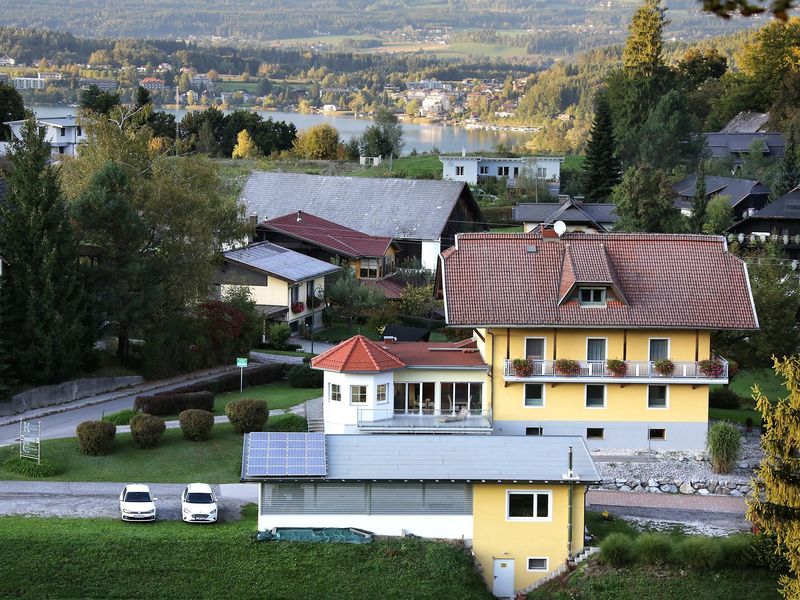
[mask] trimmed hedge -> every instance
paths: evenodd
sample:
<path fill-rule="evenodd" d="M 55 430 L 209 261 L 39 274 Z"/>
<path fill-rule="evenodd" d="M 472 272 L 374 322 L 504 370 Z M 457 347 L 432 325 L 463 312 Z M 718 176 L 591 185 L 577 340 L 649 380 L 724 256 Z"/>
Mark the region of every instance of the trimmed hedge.
<path fill-rule="evenodd" d="M 268 404 L 264 401 L 250 399 L 243 399 L 229 402 L 224 409 L 235 432 L 241 434 L 257 431 L 263 431 L 269 416 Z"/>
<path fill-rule="evenodd" d="M 130 421 L 130 427 L 132 439 L 137 446 L 144 449 L 155 447 L 166 430 L 165 421 L 159 417 L 148 414 L 136 414 Z"/>
<path fill-rule="evenodd" d="M 206 441 L 211 437 L 211 433 L 214 423 L 214 415 L 208 411 L 196 409 L 189 409 L 181 412 L 179 417 L 180 425 L 184 438 L 193 441 Z"/>
<path fill-rule="evenodd" d="M 709 393 L 709 404 L 711 408 L 728 409 L 736 409 L 740 408 L 745 399 L 741 396 L 726 386 L 727 387 L 712 388 Z"/>
<path fill-rule="evenodd" d="M 76 429 L 79 448 L 83 453 L 96 456 L 109 454 L 113 447 L 113 443 L 116 433 L 116 425 L 105 421 L 87 421 L 79 424 Z"/>
<path fill-rule="evenodd" d="M 324 374 L 321 370 L 312 369 L 308 364 L 294 365 L 289 371 L 287 378 L 290 386 L 294 388 L 321 388 L 324 384 Z"/>
<path fill-rule="evenodd" d="M 23 458 L 19 456 L 15 456 L 6 461 L 2 466 L 5 471 L 32 478 L 44 478 L 54 476 L 60 473 L 61 470 L 59 466 L 51 461 L 44 459 L 39 463 L 30 459 Z"/>
<path fill-rule="evenodd" d="M 197 409 L 209 411 L 213 411 L 214 405 L 214 394 L 209 391 L 196 391 L 198 392 L 180 393 L 170 393 L 162 394 L 146 397 L 138 397 L 134 404 L 134 409 L 151 415 L 173 415 L 188 409 Z"/>

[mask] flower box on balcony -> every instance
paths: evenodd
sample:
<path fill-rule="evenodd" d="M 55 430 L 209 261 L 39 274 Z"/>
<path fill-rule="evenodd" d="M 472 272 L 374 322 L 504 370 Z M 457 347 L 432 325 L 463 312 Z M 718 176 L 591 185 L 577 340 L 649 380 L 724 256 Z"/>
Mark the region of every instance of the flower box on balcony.
<path fill-rule="evenodd" d="M 291 305 L 291 312 L 295 314 L 297 314 L 302 313 L 305 309 L 305 304 L 302 302 L 298 301 L 296 302 L 292 302 Z"/>
<path fill-rule="evenodd" d="M 705 360 L 699 361 L 698 366 L 700 372 L 709 377 L 714 378 L 722 377 L 724 370 L 724 365 L 718 360 L 712 359 L 710 360 Z"/>
<path fill-rule="evenodd" d="M 578 361 L 570 359 L 557 359 L 554 365 L 556 373 L 565 376 L 576 376 L 580 374 L 580 364 Z"/>
<path fill-rule="evenodd" d="M 674 373 L 675 367 L 674 363 L 668 359 L 663 359 L 655 361 L 654 368 L 657 374 L 663 376 L 670 376 Z"/>
<path fill-rule="evenodd" d="M 522 378 L 530 377 L 533 371 L 532 364 L 528 360 L 524 359 L 516 359 L 512 361 L 512 366 L 517 377 Z"/>
<path fill-rule="evenodd" d="M 618 359 L 609 359 L 606 364 L 607 370 L 611 376 L 616 377 L 623 377 L 627 375 L 627 364 L 625 361 Z"/>

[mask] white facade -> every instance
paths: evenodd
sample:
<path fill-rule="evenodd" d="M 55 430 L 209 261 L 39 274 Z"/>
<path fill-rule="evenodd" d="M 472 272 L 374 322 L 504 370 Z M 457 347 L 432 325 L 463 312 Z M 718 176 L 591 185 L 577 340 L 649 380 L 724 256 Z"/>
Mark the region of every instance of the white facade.
<path fill-rule="evenodd" d="M 443 180 L 463 181 L 474 185 L 483 177 L 505 177 L 511 181 L 522 176 L 542 181 L 560 181 L 560 170 L 564 157 L 540 157 L 504 158 L 469 156 L 439 156 L 443 166 Z"/>
<path fill-rule="evenodd" d="M 57 158 L 61 156 L 77 156 L 77 145 L 85 138 L 85 133 L 75 117 L 68 116 L 56 118 L 37 119 L 39 126 L 45 128 L 45 142 L 50 144 L 52 157 Z M 9 126 L 13 135 L 20 140 L 22 136 L 21 131 L 25 121 L 20 120 L 4 123 Z"/>
<path fill-rule="evenodd" d="M 421 243 L 421 253 L 420 260 L 422 267 L 431 271 L 435 272 L 437 267 L 439 255 L 441 251 L 441 240 L 423 240 Z"/>
<path fill-rule="evenodd" d="M 6 55 L 0 57 L 0 66 L 14 66 L 16 63 L 15 59 L 12 58 Z"/>
<path fill-rule="evenodd" d="M 44 79 L 37 77 L 14 77 L 12 80 L 12 84 L 14 88 L 19 90 L 32 89 L 45 89 L 47 81 Z"/>
<path fill-rule="evenodd" d="M 369 374 L 358 374 L 325 372 L 324 378 L 325 386 L 323 396 L 324 425 L 326 434 L 347 434 L 358 433 L 358 418 L 372 421 L 382 419 L 391 419 L 393 415 L 393 372 Z M 366 396 L 355 396 L 353 387 L 360 389 L 366 387 Z M 378 386 L 385 386 L 383 400 L 378 400 Z M 333 397 L 338 393 L 339 400 Z M 365 398 L 364 402 L 358 401 Z"/>

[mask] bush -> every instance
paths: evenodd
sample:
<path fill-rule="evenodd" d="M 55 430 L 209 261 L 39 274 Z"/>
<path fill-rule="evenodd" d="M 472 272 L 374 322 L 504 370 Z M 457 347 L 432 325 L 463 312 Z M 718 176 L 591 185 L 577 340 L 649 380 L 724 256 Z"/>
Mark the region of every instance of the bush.
<path fill-rule="evenodd" d="M 268 406 L 266 402 L 252 399 L 243 399 L 229 402 L 225 408 L 226 415 L 231 423 L 235 432 L 240 434 L 247 433 L 254 431 L 263 431 L 269 416 Z"/>
<path fill-rule="evenodd" d="M 755 534 L 751 548 L 752 564 L 757 567 L 766 568 L 779 573 L 787 573 L 789 566 L 788 562 L 783 555 L 777 553 L 778 547 L 775 537 L 767 534 Z"/>
<path fill-rule="evenodd" d="M 174 415 L 188 409 L 197 409 L 209 411 L 213 411 L 214 405 L 214 393 L 207 391 L 175 393 L 173 392 L 148 396 L 138 397 L 134 404 L 134 408 L 139 411 L 152 415 Z"/>
<path fill-rule="evenodd" d="M 725 409 L 736 409 L 740 408 L 744 400 L 744 398 L 726 386 L 725 387 L 713 388 L 709 394 L 709 405 L 714 408 Z"/>
<path fill-rule="evenodd" d="M 113 445 L 113 441 L 116 434 L 116 425 L 105 421 L 87 421 L 80 423 L 77 427 L 76 432 L 79 448 L 83 453 L 91 455 L 105 455 L 111 452 Z"/>
<path fill-rule="evenodd" d="M 211 433 L 214 422 L 214 415 L 210 412 L 204 410 L 194 409 L 188 409 L 181 412 L 179 417 L 180 425 L 184 438 L 193 441 L 206 441 L 211 437 Z"/>
<path fill-rule="evenodd" d="M 130 421 L 131 436 L 135 444 L 140 448 L 154 448 L 164 433 L 166 428 L 164 420 L 158 417 L 148 414 L 136 414 Z"/>
<path fill-rule="evenodd" d="M 707 445 L 711 466 L 716 473 L 728 473 L 732 470 L 738 459 L 741 453 L 741 435 L 738 428 L 734 425 L 726 421 L 720 421 L 710 427 L 707 436 Z"/>
<path fill-rule="evenodd" d="M 631 563 L 633 559 L 633 541 L 630 536 L 620 533 L 611 533 L 601 542 L 599 558 L 602 562 L 618 568 L 625 566 Z"/>
<path fill-rule="evenodd" d="M 698 570 L 708 570 L 713 568 L 719 563 L 719 547 L 711 538 L 705 537 L 688 537 L 680 543 L 677 549 L 677 553 L 683 563 L 689 567 Z"/>
<path fill-rule="evenodd" d="M 673 545 L 669 536 L 662 534 L 650 533 L 646 533 L 641 535 L 635 540 L 634 549 L 638 562 L 647 565 L 653 565 L 666 564 L 671 561 L 673 549 Z"/>
<path fill-rule="evenodd" d="M 290 386 L 294 388 L 322 388 L 324 380 L 324 372 L 314 369 L 307 365 L 303 364 L 294 366 L 289 370 L 287 378 Z"/>
<path fill-rule="evenodd" d="M 183 394 L 201 391 L 209 391 L 216 394 L 240 390 L 240 375 L 238 370 L 211 380 L 190 384 L 174 389 L 170 394 Z M 271 363 L 246 369 L 243 375 L 243 383 L 245 388 L 253 386 L 268 384 L 285 379 L 287 372 L 292 365 L 284 363 Z M 200 405 L 181 409 L 196 408 L 208 410 Z M 179 410 L 171 414 L 179 414 Z"/>
<path fill-rule="evenodd" d="M 121 425 L 128 425 L 130 420 L 138 412 L 133 409 L 125 409 L 120 411 L 108 414 L 103 416 L 102 420 L 118 426 Z"/>
<path fill-rule="evenodd" d="M 3 469 L 8 472 L 32 478 L 42 478 L 51 477 L 59 474 L 61 470 L 58 465 L 49 460 L 43 459 L 38 463 L 30 459 L 23 458 L 19 456 L 15 456 L 6 461 L 3 465 Z"/>
<path fill-rule="evenodd" d="M 269 326 L 268 333 L 268 337 L 270 341 L 270 345 L 274 348 L 279 350 L 286 349 L 288 341 L 291 335 L 291 329 L 287 322 L 277 322 Z"/>
<path fill-rule="evenodd" d="M 752 566 L 754 554 L 753 549 L 755 537 L 749 534 L 737 534 L 723 538 L 719 540 L 719 559 L 722 566 L 733 568 L 748 568 Z"/>
<path fill-rule="evenodd" d="M 287 413 L 272 420 L 267 428 L 269 431 L 284 432 L 308 432 L 308 423 L 306 419 L 295 414 L 291 413 Z"/>

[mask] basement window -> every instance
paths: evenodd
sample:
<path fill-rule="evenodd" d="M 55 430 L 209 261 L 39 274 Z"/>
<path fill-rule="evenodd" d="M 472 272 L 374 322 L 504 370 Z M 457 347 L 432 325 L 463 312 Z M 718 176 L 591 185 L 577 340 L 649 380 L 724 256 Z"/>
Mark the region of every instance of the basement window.
<path fill-rule="evenodd" d="M 530 557 L 526 560 L 528 561 L 527 568 L 528 571 L 548 571 L 548 558 Z"/>
<path fill-rule="evenodd" d="M 605 306 L 606 302 L 606 288 L 581 287 L 579 290 L 579 300 L 581 305 L 586 306 Z"/>
<path fill-rule="evenodd" d="M 666 440 L 666 430 L 662 428 L 657 428 L 655 429 L 648 429 L 648 440 Z"/>
<path fill-rule="evenodd" d="M 600 439 L 600 440 L 604 439 L 604 428 L 587 428 L 586 433 L 586 438 L 589 439 Z"/>
<path fill-rule="evenodd" d="M 543 434 L 543 429 L 540 425 L 536 427 L 526 427 L 525 430 L 525 435 L 530 436 L 542 436 Z"/>

